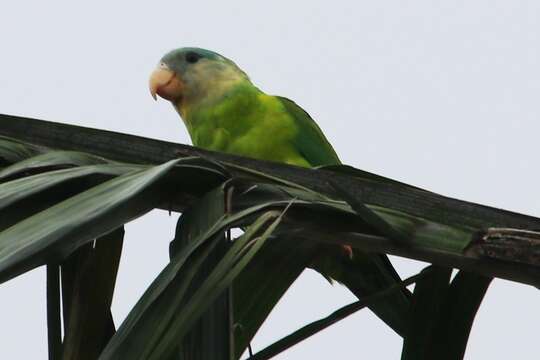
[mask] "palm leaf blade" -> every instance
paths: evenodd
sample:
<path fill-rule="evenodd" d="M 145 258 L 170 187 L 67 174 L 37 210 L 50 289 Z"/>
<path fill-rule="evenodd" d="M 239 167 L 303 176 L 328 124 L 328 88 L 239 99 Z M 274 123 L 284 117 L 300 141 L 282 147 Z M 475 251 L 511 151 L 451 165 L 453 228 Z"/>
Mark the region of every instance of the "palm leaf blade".
<path fill-rule="evenodd" d="M 155 193 L 143 192 L 170 171 L 177 161 L 172 161 L 160 166 L 153 167 L 148 170 L 129 173 L 110 180 L 26 219 L 0 233 L 0 281 L 5 281 L 23 272 L 50 261 L 60 260 L 68 255 L 80 245 L 108 232 L 130 220 L 151 210 L 155 205 L 147 200 L 154 198 L 159 189 L 151 189 Z"/>

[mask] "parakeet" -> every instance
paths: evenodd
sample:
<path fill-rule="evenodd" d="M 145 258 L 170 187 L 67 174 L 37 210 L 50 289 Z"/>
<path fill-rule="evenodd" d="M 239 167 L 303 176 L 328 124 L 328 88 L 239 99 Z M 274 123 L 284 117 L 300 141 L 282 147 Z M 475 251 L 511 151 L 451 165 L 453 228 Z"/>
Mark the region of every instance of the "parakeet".
<path fill-rule="evenodd" d="M 186 47 L 169 52 L 163 57 L 150 77 L 150 91 L 155 100 L 157 95 L 170 101 L 185 123 L 194 145 L 206 149 L 306 167 L 341 164 L 338 156 L 314 120 L 296 103 L 284 97 L 268 95 L 253 84 L 247 74 L 232 61 L 216 52 L 192 47 Z M 352 257 L 350 251 L 328 251 L 325 259 L 312 266 L 328 278 L 332 278 L 348 287 L 358 298 L 384 289 L 396 283 L 399 278 L 386 256 L 355 251 Z M 409 299 L 407 291 L 397 291 L 370 307 L 377 315 L 398 333 L 403 335 L 407 326 Z"/>

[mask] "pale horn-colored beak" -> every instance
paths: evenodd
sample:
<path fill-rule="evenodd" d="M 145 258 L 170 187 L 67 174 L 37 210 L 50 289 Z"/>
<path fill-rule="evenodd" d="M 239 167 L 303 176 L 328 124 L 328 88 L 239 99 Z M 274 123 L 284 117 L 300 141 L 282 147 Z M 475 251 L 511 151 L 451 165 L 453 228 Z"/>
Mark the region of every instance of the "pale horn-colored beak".
<path fill-rule="evenodd" d="M 177 77 L 175 73 L 164 63 L 160 63 L 156 69 L 152 73 L 149 80 L 149 86 L 150 92 L 155 101 L 158 95 L 168 100 L 172 100 L 181 96 L 183 87 L 181 81 Z"/>

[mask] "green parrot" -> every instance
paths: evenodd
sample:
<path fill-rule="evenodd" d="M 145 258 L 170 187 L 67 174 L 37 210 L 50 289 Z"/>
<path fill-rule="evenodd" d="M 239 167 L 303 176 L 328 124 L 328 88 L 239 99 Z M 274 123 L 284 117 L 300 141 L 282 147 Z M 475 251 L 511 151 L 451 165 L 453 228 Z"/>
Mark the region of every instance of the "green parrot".
<path fill-rule="evenodd" d="M 206 149 L 305 167 L 314 167 L 326 165 L 337 165 L 341 163 L 336 153 L 314 120 L 296 103 L 284 97 L 268 95 L 255 86 L 247 75 L 234 62 L 215 52 L 193 47 L 187 47 L 171 51 L 164 56 L 150 77 L 150 91 L 155 100 L 157 95 L 170 101 L 185 123 L 194 145 Z M 342 283 L 359 298 L 387 288 L 401 280 L 385 255 L 371 254 L 355 251 L 353 255 L 351 248 L 325 250 L 312 267 L 324 276 Z M 396 292 L 369 308 L 403 337 L 407 326 L 410 299 L 408 291 Z"/>

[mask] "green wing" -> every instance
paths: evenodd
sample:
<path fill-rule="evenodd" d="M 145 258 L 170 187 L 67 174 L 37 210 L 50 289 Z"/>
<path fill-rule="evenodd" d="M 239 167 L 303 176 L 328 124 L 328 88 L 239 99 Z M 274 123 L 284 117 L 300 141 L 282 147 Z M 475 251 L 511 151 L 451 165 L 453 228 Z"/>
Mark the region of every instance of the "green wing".
<path fill-rule="evenodd" d="M 293 101 L 287 98 L 277 96 L 277 97 L 290 115 L 295 119 L 295 123 L 298 127 L 298 133 L 294 139 L 294 144 L 304 159 L 313 167 L 325 165 L 335 165 L 341 163 L 336 153 L 316 123 L 309 114 Z"/>
<path fill-rule="evenodd" d="M 339 256 L 329 256 L 326 251 L 322 261 L 316 261 L 311 266 L 326 277 L 330 277 L 343 284 L 360 299 L 388 288 L 401 281 L 399 276 L 386 256 L 381 254 L 369 254 L 356 251 L 353 259 L 345 258 L 343 254 Z M 325 165 L 337 165 L 341 163 L 333 148 L 313 119 L 302 108 L 288 98 L 278 97 L 285 108 L 294 118 L 299 131 L 294 140 L 295 147 L 308 163 L 313 167 Z M 409 317 L 410 294 L 406 289 L 393 293 L 381 301 L 370 305 L 370 309 L 398 333 L 403 336 L 406 330 Z"/>

